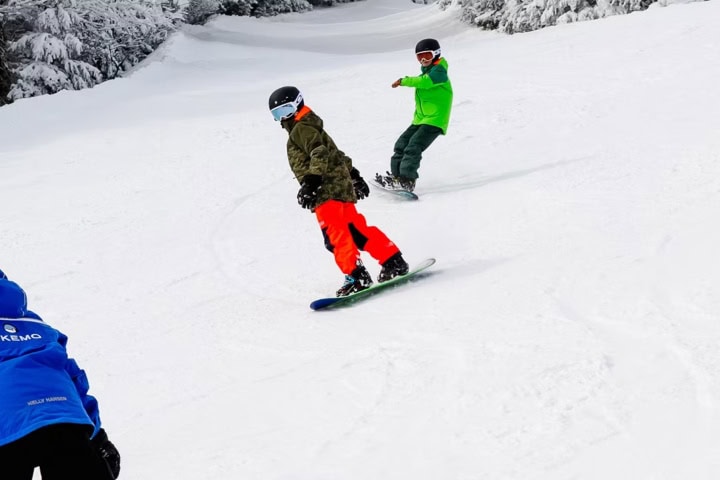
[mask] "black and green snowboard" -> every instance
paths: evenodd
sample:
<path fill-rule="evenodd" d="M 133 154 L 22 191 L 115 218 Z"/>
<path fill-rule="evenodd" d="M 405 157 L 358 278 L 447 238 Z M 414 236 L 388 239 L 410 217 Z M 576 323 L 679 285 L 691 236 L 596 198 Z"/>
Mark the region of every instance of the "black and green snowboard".
<path fill-rule="evenodd" d="M 394 287 L 407 282 L 414 278 L 418 278 L 417 275 L 432 266 L 437 261 L 433 258 L 429 258 L 413 268 L 406 274 L 381 283 L 376 283 L 364 290 L 342 297 L 330 297 L 318 299 L 314 301 L 310 304 L 310 308 L 314 310 L 318 310 L 350 305 L 358 301 L 369 297 L 386 290 L 390 287 Z"/>
<path fill-rule="evenodd" d="M 371 179 L 372 184 L 379 189 L 379 190 L 407 200 L 417 200 L 420 198 L 413 192 L 408 190 L 400 189 L 389 187 L 382 183 L 377 181 L 377 179 Z"/>

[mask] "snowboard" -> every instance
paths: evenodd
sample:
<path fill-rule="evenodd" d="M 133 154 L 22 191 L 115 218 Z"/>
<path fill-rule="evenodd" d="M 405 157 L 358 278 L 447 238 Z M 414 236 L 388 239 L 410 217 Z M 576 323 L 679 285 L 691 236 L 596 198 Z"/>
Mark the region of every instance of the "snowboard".
<path fill-rule="evenodd" d="M 364 299 L 389 289 L 389 287 L 394 287 L 412 280 L 413 278 L 417 279 L 419 274 L 431 266 L 437 261 L 433 257 L 425 260 L 413 268 L 406 274 L 381 283 L 374 283 L 371 287 L 349 295 L 341 297 L 330 297 L 317 299 L 310 304 L 311 310 L 318 310 L 350 305 L 362 299 Z"/>
<path fill-rule="evenodd" d="M 420 198 L 416 194 L 410 191 L 406 190 L 400 190 L 388 188 L 379 183 L 375 179 L 371 179 L 372 184 L 376 187 L 384 192 L 386 192 L 407 200 L 417 200 Z"/>

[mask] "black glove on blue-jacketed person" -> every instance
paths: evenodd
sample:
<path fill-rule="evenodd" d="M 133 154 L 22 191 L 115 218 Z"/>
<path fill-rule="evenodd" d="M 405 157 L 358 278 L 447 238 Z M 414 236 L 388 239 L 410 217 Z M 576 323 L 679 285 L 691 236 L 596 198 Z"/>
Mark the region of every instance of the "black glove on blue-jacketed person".
<path fill-rule="evenodd" d="M 369 187 L 365 180 L 362 177 L 357 169 L 354 166 L 350 172 L 350 174 L 354 190 L 357 198 L 360 200 L 368 197 L 370 192 Z"/>
<path fill-rule="evenodd" d="M 118 478 L 120 471 L 120 462 L 121 460 L 119 452 L 112 442 L 110 442 L 104 429 L 100 429 L 96 436 L 90 440 L 91 444 L 100 457 L 105 461 L 111 474 L 114 479 Z"/>
<path fill-rule="evenodd" d="M 309 174 L 304 176 L 297 196 L 298 203 L 302 208 L 313 209 L 316 205 L 318 193 L 321 187 L 322 179 L 321 175 Z"/>

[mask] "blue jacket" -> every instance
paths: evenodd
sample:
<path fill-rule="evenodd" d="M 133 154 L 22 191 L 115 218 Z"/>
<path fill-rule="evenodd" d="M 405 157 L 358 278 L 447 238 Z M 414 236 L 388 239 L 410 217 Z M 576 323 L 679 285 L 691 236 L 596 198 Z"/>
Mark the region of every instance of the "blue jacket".
<path fill-rule="evenodd" d="M 60 423 L 85 424 L 93 437 L 101 427 L 97 400 L 87 393 L 89 386 L 85 373 L 66 353 L 67 336 L 43 322 L 40 317 L 27 309 L 25 292 L 16 284 L 6 279 L 0 271 L 0 446 L 10 443 L 44 426 Z"/>

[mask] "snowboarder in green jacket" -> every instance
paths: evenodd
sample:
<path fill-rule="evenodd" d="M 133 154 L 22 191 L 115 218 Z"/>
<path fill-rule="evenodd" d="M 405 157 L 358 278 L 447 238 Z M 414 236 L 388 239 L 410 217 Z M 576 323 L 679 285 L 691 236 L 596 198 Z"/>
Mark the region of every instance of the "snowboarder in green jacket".
<path fill-rule="evenodd" d="M 400 136 L 395 144 L 390 166 L 391 170 L 385 175 L 376 174 L 375 181 L 387 188 L 414 191 L 422 154 L 438 136 L 446 133 L 450 117 L 453 95 L 452 87 L 448 74 L 448 63 L 442 56 L 439 42 L 434 39 L 423 39 L 417 43 L 415 50 L 416 56 L 421 66 L 421 75 L 401 78 L 392 83 L 392 89 L 401 86 L 415 88 L 415 110 L 412 123 Z"/>

